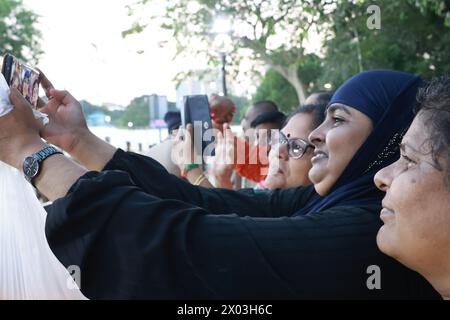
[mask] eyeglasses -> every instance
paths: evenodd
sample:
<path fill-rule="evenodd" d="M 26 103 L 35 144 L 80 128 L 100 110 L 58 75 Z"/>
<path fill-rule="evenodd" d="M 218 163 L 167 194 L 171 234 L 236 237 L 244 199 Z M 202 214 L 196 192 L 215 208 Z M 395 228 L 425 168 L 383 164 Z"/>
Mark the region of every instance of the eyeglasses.
<path fill-rule="evenodd" d="M 281 144 L 287 144 L 287 146 L 288 156 L 294 159 L 298 159 L 302 157 L 310 147 L 314 149 L 314 146 L 305 140 L 301 138 L 287 138 L 280 130 L 279 135 L 279 139 L 278 143 Z"/>

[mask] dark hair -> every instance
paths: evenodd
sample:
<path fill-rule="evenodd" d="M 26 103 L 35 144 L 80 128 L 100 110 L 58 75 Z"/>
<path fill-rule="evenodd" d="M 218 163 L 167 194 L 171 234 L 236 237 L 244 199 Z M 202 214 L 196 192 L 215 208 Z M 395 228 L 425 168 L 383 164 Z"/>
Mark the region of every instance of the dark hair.
<path fill-rule="evenodd" d="M 286 117 L 282 112 L 276 111 L 272 111 L 274 112 L 265 112 L 257 116 L 250 124 L 251 128 L 255 128 L 259 125 L 265 123 L 273 123 L 280 129 L 281 129 L 286 118 Z"/>
<path fill-rule="evenodd" d="M 415 112 L 419 112 L 429 136 L 429 141 L 431 148 L 431 154 L 434 161 L 439 170 L 443 170 L 438 161 L 439 156 L 444 156 L 446 160 L 447 181 L 450 181 L 450 75 L 449 74 L 432 79 L 427 85 L 419 90 L 417 97 L 418 104 Z"/>
<path fill-rule="evenodd" d="M 260 112 L 262 113 L 265 112 L 275 112 L 279 110 L 277 104 L 270 100 L 262 100 L 253 103 L 252 106 Z"/>
<path fill-rule="evenodd" d="M 333 91 L 319 91 L 313 93 L 307 97 L 306 101 L 308 101 L 307 105 L 308 104 L 319 105 L 325 104 L 323 105 L 327 106 L 332 97 L 334 93 Z"/>
<path fill-rule="evenodd" d="M 169 133 L 170 133 L 174 130 L 178 129 L 180 127 L 181 123 L 181 113 L 178 111 L 169 111 L 165 114 L 164 119 L 164 120 L 167 125 Z"/>
<path fill-rule="evenodd" d="M 316 128 L 324 121 L 325 117 L 326 106 L 327 106 L 332 96 L 333 92 L 318 92 L 311 95 L 315 95 L 315 103 L 303 105 L 289 115 L 286 119 L 283 126 L 285 126 L 295 115 L 300 114 L 311 114 L 313 117 L 310 130 L 314 130 Z"/>

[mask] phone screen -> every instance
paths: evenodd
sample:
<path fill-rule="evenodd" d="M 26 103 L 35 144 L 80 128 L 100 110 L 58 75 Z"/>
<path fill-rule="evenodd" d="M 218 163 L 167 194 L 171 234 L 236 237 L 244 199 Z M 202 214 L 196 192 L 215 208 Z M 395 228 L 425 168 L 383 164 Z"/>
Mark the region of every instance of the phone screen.
<path fill-rule="evenodd" d="M 18 59 L 8 53 L 3 59 L 3 63 L 2 72 L 8 84 L 11 88 L 15 88 L 29 101 L 32 106 L 36 108 L 37 106 L 39 95 L 39 87 L 40 81 L 39 72 L 35 69 L 27 65 Z"/>

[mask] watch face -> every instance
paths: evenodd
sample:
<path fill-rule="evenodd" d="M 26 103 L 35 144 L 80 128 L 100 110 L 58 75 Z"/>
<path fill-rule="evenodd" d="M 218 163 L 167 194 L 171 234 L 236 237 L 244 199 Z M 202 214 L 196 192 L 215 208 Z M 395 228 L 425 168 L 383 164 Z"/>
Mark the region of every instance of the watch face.
<path fill-rule="evenodd" d="M 23 166 L 23 170 L 25 175 L 30 179 L 36 176 L 38 172 L 39 168 L 39 164 L 37 160 L 33 157 L 27 157 L 24 161 Z"/>

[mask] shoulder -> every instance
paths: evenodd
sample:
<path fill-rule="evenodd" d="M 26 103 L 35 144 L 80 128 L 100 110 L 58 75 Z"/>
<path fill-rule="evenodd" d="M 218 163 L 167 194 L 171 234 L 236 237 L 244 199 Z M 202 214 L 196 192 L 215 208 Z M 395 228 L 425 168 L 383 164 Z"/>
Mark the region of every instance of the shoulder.
<path fill-rule="evenodd" d="M 310 186 L 301 187 L 286 189 L 281 189 L 272 191 L 277 197 L 281 198 L 286 199 L 294 206 L 298 208 L 302 208 L 312 201 L 320 197 L 316 192 L 313 185 L 308 185 Z"/>
<path fill-rule="evenodd" d="M 381 206 L 379 205 L 365 205 L 361 206 L 339 206 L 317 212 L 310 213 L 302 217 L 306 220 L 308 220 L 313 224 L 320 225 L 326 227 L 341 227 L 343 230 L 376 231 L 381 227 L 382 223 L 379 217 Z"/>
<path fill-rule="evenodd" d="M 331 216 L 329 215 L 345 217 L 363 216 L 379 218 L 379 214 L 381 210 L 381 205 L 375 204 L 368 204 L 366 205 L 362 205 L 354 206 L 348 205 L 338 206 L 323 210 L 324 211 L 314 212 L 307 215 L 313 216 Z"/>

